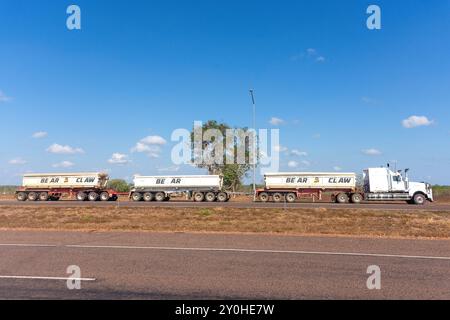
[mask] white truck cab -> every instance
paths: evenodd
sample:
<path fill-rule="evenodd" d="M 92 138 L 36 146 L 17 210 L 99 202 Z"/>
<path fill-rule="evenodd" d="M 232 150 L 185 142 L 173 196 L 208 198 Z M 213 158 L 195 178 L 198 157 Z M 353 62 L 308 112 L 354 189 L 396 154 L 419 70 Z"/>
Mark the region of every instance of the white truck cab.
<path fill-rule="evenodd" d="M 406 169 L 404 177 L 402 176 L 401 171 L 395 172 L 387 168 L 370 168 L 365 170 L 364 171 L 364 192 L 365 200 L 372 201 L 404 200 L 413 204 L 424 204 L 427 200 L 431 202 L 433 201 L 433 192 L 430 184 L 426 183 L 410 182 L 407 175 L 408 169 Z"/>

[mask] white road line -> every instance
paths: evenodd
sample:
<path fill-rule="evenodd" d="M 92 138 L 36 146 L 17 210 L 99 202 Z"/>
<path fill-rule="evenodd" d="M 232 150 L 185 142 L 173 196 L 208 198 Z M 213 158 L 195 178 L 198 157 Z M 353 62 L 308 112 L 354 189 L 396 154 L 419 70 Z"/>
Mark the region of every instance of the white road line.
<path fill-rule="evenodd" d="M 129 246 L 112 246 L 66 245 L 66 247 L 73 248 L 98 249 L 122 249 L 145 250 L 159 250 L 182 251 L 193 251 L 226 252 L 249 253 L 259 253 L 282 254 L 316 255 L 348 256 L 378 257 L 399 258 L 410 259 L 446 260 L 450 262 L 450 257 L 430 256 L 406 255 L 385 254 L 363 253 L 334 252 L 306 251 L 275 250 L 242 249 L 228 248 L 194 248 L 172 247 L 151 247 Z"/>
<path fill-rule="evenodd" d="M 96 279 L 94 278 L 77 278 L 57 277 L 52 277 L 32 276 L 1 276 L 0 274 L 0 279 L 16 279 L 35 280 L 63 280 L 65 281 L 69 280 L 78 281 L 96 281 Z"/>
<path fill-rule="evenodd" d="M 0 244 L 0 247 L 57 247 L 57 245 L 43 244 Z"/>

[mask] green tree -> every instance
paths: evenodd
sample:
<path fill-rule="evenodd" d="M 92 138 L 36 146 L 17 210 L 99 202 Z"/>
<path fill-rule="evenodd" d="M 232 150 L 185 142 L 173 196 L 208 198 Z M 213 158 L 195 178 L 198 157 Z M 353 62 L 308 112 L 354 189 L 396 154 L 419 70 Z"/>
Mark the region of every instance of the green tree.
<path fill-rule="evenodd" d="M 118 192 L 129 192 L 130 190 L 130 186 L 125 180 L 121 179 L 113 179 L 108 182 L 108 188 L 112 189 Z"/>
<path fill-rule="evenodd" d="M 251 166 L 249 157 L 251 144 L 247 136 L 242 140 L 235 136 L 232 144 L 227 147 L 226 142 L 226 138 L 227 130 L 232 129 L 230 126 L 225 123 L 220 123 L 214 120 L 210 120 L 202 125 L 202 134 L 211 129 L 216 130 L 221 133 L 221 137 L 218 139 L 215 137 L 208 138 L 202 135 L 202 151 L 216 159 L 215 148 L 219 143 L 224 151 L 222 159 L 218 159 L 218 163 L 205 163 L 205 161 L 195 165 L 198 167 L 205 169 L 211 174 L 222 175 L 224 178 L 224 187 L 229 190 L 236 191 L 242 184 L 242 180 L 247 174 Z M 238 164 L 237 157 L 238 150 L 244 150 L 245 158 L 245 163 L 242 164 Z M 195 140 L 194 129 L 191 134 L 193 155 L 191 160 L 195 161 Z M 227 153 L 229 158 L 232 153 L 233 163 L 227 163 Z M 233 128 L 236 129 L 241 129 L 244 133 L 248 133 L 248 128 Z"/>

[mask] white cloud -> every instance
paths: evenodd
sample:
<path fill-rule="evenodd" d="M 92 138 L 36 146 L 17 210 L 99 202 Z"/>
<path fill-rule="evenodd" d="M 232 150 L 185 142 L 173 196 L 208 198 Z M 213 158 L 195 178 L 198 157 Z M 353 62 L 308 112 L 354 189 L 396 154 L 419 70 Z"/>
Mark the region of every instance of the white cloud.
<path fill-rule="evenodd" d="M 324 58 L 326 57 L 320 56 L 316 58 L 316 62 L 325 62 L 326 59 Z"/>
<path fill-rule="evenodd" d="M 11 160 L 10 159 L 9 164 L 16 165 L 23 165 L 27 163 L 27 161 L 21 158 L 16 158 Z"/>
<path fill-rule="evenodd" d="M 58 154 L 79 154 L 84 153 L 84 150 L 80 148 L 74 148 L 68 145 L 64 145 L 54 144 L 45 150 L 48 152 Z"/>
<path fill-rule="evenodd" d="M 334 166 L 333 169 L 335 171 L 342 171 L 342 168 L 339 166 Z"/>
<path fill-rule="evenodd" d="M 121 165 L 126 164 L 130 162 L 132 162 L 128 159 L 128 155 L 119 153 L 113 153 L 111 158 L 108 161 L 108 163 L 113 164 L 117 164 Z"/>
<path fill-rule="evenodd" d="M 320 139 L 321 138 L 321 134 L 319 133 L 317 133 L 312 136 L 314 140 L 315 139 Z"/>
<path fill-rule="evenodd" d="M 296 161 L 289 161 L 288 163 L 288 167 L 291 168 L 297 168 L 299 165 L 300 164 Z"/>
<path fill-rule="evenodd" d="M 414 115 L 402 121 L 402 123 L 403 127 L 408 128 L 413 128 L 423 126 L 428 126 L 434 123 L 433 122 L 433 121 L 424 116 L 416 116 Z"/>
<path fill-rule="evenodd" d="M 370 148 L 371 149 L 367 149 L 361 150 L 362 153 L 366 155 L 373 156 L 377 156 L 382 155 L 382 152 L 379 150 L 378 149 Z"/>
<path fill-rule="evenodd" d="M 313 48 L 309 48 L 306 50 L 308 55 L 312 56 L 317 54 L 317 50 Z"/>
<path fill-rule="evenodd" d="M 5 95 L 7 94 L 2 93 L 4 92 L 0 90 L 0 103 L 4 102 L 8 102 L 12 100 L 12 98 L 7 96 Z"/>
<path fill-rule="evenodd" d="M 53 168 L 69 168 L 74 166 L 75 164 L 69 161 L 63 161 L 59 163 L 57 163 L 52 165 Z"/>
<path fill-rule="evenodd" d="M 376 100 L 370 97 L 365 96 L 361 98 L 361 101 L 367 104 L 375 104 L 376 102 Z"/>
<path fill-rule="evenodd" d="M 284 152 L 288 151 L 288 148 L 280 145 L 276 145 L 278 146 L 274 146 L 274 150 L 272 151 L 277 152 Z"/>
<path fill-rule="evenodd" d="M 179 166 L 170 166 L 172 167 L 159 168 L 158 171 L 161 172 L 177 172 L 181 169 L 180 168 Z"/>
<path fill-rule="evenodd" d="M 36 139 L 44 138 L 48 136 L 48 133 L 43 131 L 38 131 L 40 132 L 36 132 L 31 136 Z"/>
<path fill-rule="evenodd" d="M 165 139 L 159 136 L 149 136 L 140 140 L 141 143 L 148 145 L 164 145 L 168 142 Z"/>
<path fill-rule="evenodd" d="M 298 156 L 308 156 L 308 153 L 306 152 L 294 149 L 290 151 L 291 155 Z"/>
<path fill-rule="evenodd" d="M 159 136 L 147 136 L 136 143 L 136 144 L 131 150 L 131 152 L 144 153 L 145 153 L 151 158 L 159 158 L 161 152 L 161 148 L 159 148 L 167 143 L 165 139 Z"/>
<path fill-rule="evenodd" d="M 270 124 L 274 126 L 278 126 L 284 123 L 284 120 L 276 117 L 272 117 L 269 122 Z"/>
<path fill-rule="evenodd" d="M 302 160 L 300 163 L 304 166 L 308 167 L 312 164 L 310 162 L 306 160 Z"/>

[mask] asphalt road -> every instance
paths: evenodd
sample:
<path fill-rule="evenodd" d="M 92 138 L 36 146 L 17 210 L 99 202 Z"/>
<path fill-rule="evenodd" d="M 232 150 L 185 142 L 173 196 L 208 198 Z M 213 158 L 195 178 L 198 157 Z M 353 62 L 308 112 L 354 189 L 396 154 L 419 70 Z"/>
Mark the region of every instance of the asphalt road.
<path fill-rule="evenodd" d="M 205 299 L 441 299 L 450 299 L 450 241 L 404 240 L 246 235 L 163 233 L 98 233 L 1 231 L 0 236 L 0 299 Z M 66 284 L 66 270 L 69 265 L 78 265 L 81 270 L 81 290 L 68 290 Z M 367 290 L 367 268 L 372 265 L 380 266 L 381 273 L 381 290 Z"/>
<path fill-rule="evenodd" d="M 407 210 L 450 211 L 450 204 L 428 203 L 422 206 L 411 205 L 404 203 L 383 203 L 373 202 L 358 204 L 359 205 L 351 204 L 321 203 L 296 203 L 290 204 L 286 203 L 236 202 L 217 203 L 180 201 L 158 202 L 134 202 L 130 201 L 108 202 L 81 202 L 75 201 L 37 202 L 22 202 L 5 200 L 7 201 L 0 201 L 0 206 L 34 206 L 69 207 L 112 207 L 117 206 L 130 208 L 147 207 L 176 207 L 180 208 L 197 207 L 217 207 L 242 208 L 316 208 L 339 209 L 356 209 L 391 210 Z"/>

